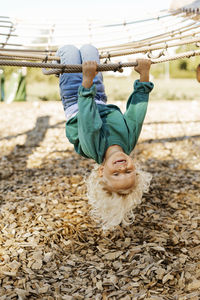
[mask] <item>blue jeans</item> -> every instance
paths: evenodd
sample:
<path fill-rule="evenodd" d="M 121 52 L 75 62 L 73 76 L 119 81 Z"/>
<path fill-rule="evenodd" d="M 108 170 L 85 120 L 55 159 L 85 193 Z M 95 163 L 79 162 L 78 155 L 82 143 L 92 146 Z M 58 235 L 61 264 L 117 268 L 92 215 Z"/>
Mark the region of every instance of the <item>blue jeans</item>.
<path fill-rule="evenodd" d="M 60 87 L 60 92 L 61 98 L 66 115 L 67 115 L 67 111 L 73 111 L 73 113 L 78 111 L 78 104 L 77 106 L 78 98 L 78 89 L 82 82 L 82 73 L 64 73 L 60 75 L 59 85 Z M 72 45 L 67 45 L 60 48 L 57 52 L 57 56 L 59 56 L 61 60 L 61 64 L 81 64 L 86 61 L 95 61 L 98 63 L 100 63 L 98 50 L 93 46 L 88 44 L 83 46 L 79 49 Z M 105 104 L 107 100 L 104 87 L 103 80 L 102 72 L 98 72 L 93 81 L 96 86 L 97 93 L 96 91 L 95 102 Z"/>

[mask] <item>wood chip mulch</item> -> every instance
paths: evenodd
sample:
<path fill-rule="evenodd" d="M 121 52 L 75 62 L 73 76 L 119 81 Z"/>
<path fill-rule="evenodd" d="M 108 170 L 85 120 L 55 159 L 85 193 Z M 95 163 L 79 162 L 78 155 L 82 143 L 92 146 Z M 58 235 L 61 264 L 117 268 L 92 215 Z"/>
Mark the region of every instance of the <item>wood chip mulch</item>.
<path fill-rule="evenodd" d="M 0 104 L 0 269 L 0 300 L 31 299 L 53 300 L 110 299 L 137 300 L 141 299 L 150 300 L 200 300 L 200 101 L 156 101 L 150 103 L 148 112 L 139 142 L 134 152 L 144 169 L 152 173 L 153 177 L 150 191 L 144 195 L 142 203 L 135 211 L 135 222 L 127 227 L 119 226 L 113 231 L 103 232 L 90 217 L 84 180 L 92 168 L 93 162 L 78 156 L 65 137 L 65 128 L 64 115 L 60 102 L 35 103 L 14 103 L 10 105 Z M 119 102 L 122 108 L 125 104 Z"/>

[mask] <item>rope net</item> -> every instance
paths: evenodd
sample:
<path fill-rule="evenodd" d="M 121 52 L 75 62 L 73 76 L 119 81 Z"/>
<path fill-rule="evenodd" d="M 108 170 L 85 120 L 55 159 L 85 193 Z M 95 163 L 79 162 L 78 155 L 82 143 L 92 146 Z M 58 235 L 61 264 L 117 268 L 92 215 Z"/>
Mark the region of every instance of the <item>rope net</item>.
<path fill-rule="evenodd" d="M 57 49 L 64 44 L 73 44 L 78 47 L 84 44 L 89 43 L 95 45 L 99 50 L 101 62 L 98 66 L 98 71 L 121 71 L 125 67 L 132 67 L 137 64 L 135 55 L 142 55 L 149 58 L 153 64 L 199 55 L 200 55 L 200 50 L 191 51 L 170 55 L 170 50 L 181 46 L 187 45 L 200 46 L 200 31 L 199 12 L 198 10 L 190 12 L 180 9 L 173 11 L 168 11 L 156 12 L 140 19 L 128 20 L 121 22 L 113 22 L 85 21 L 80 24 L 71 22 L 69 23 L 60 21 L 58 22 L 36 23 L 24 20 L 19 21 L 8 17 L 0 17 L 0 66 L 8 66 L 29 67 L 42 68 L 45 75 L 58 74 L 66 72 L 82 72 L 82 65 L 64 65 L 60 64 L 60 59 L 56 54 Z M 116 57 L 119 58 L 127 56 L 126 62 L 116 62 Z"/>

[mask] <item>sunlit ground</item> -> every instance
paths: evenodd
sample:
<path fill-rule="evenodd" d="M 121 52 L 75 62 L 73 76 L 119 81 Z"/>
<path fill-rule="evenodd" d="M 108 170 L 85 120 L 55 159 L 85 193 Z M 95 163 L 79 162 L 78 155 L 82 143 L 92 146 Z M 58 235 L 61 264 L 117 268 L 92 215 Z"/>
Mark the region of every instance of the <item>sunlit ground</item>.
<path fill-rule="evenodd" d="M 174 86 L 157 81 L 155 90 L 152 94 L 147 114 L 139 142 L 133 154 L 145 169 L 153 175 L 150 191 L 144 195 L 142 203 L 135 211 L 135 221 L 129 226 L 119 226 L 113 231 L 103 232 L 90 217 L 84 180 L 92 169 L 93 161 L 83 158 L 76 154 L 65 137 L 65 124 L 62 106 L 60 101 L 15 103 L 8 105 L 0 103 L 0 200 L 1 204 L 0 217 L 0 277 L 1 281 L 0 298 L 5 299 L 40 299 L 44 300 L 63 299 L 165 299 L 189 299 L 198 300 L 200 285 L 199 269 L 200 237 L 199 231 L 200 195 L 200 105 L 196 82 L 188 81 L 181 85 L 178 80 Z M 182 93 L 194 91 L 193 100 L 169 100 L 153 101 L 154 95 L 158 94 L 161 86 L 169 94 L 173 94 L 173 88 Z M 116 103 L 124 110 L 126 102 L 117 101 Z M 185 87 L 190 84 L 190 89 Z"/>

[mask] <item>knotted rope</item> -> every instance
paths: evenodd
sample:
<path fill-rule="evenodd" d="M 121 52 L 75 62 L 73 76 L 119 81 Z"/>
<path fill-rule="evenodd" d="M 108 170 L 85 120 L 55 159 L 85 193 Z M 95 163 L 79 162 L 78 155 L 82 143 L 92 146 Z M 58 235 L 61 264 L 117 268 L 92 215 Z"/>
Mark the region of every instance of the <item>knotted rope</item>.
<path fill-rule="evenodd" d="M 194 51 L 190 51 L 171 56 L 167 56 L 162 58 L 156 59 L 151 59 L 151 63 L 154 64 L 161 63 L 178 59 L 189 58 L 193 56 L 197 56 L 200 55 L 200 50 L 192 50 Z M 120 63 L 114 64 L 108 63 L 110 64 L 98 64 L 97 69 L 97 71 L 117 71 L 122 72 L 124 67 L 132 67 L 137 66 L 137 61 L 133 61 L 133 62 Z M 65 67 L 62 66 L 61 71 L 60 69 L 54 70 L 48 70 L 44 69 L 42 70 L 43 74 L 48 75 L 56 74 L 57 75 L 64 73 L 74 73 L 82 72 L 82 65 L 65 65 Z"/>
<path fill-rule="evenodd" d="M 82 72 L 82 65 L 69 65 L 54 63 L 48 63 L 42 62 L 44 63 L 30 62 L 18 61 L 0 60 L 0 65 L 3 66 L 13 66 L 28 67 L 43 68 L 43 74 L 48 75 L 56 74 L 57 75 L 64 73 L 78 73 Z M 124 67 L 132 67 L 137 66 L 137 61 L 132 61 L 134 62 L 116 63 L 97 64 L 97 71 L 101 72 L 104 71 L 119 71 L 121 72 Z M 152 64 L 160 63 L 178 59 L 187 58 L 194 56 L 200 55 L 200 50 L 193 50 L 195 51 L 190 51 L 178 54 L 171 56 L 167 56 L 162 58 L 156 59 L 151 59 Z M 45 70 L 47 69 L 52 69 L 50 70 Z"/>

